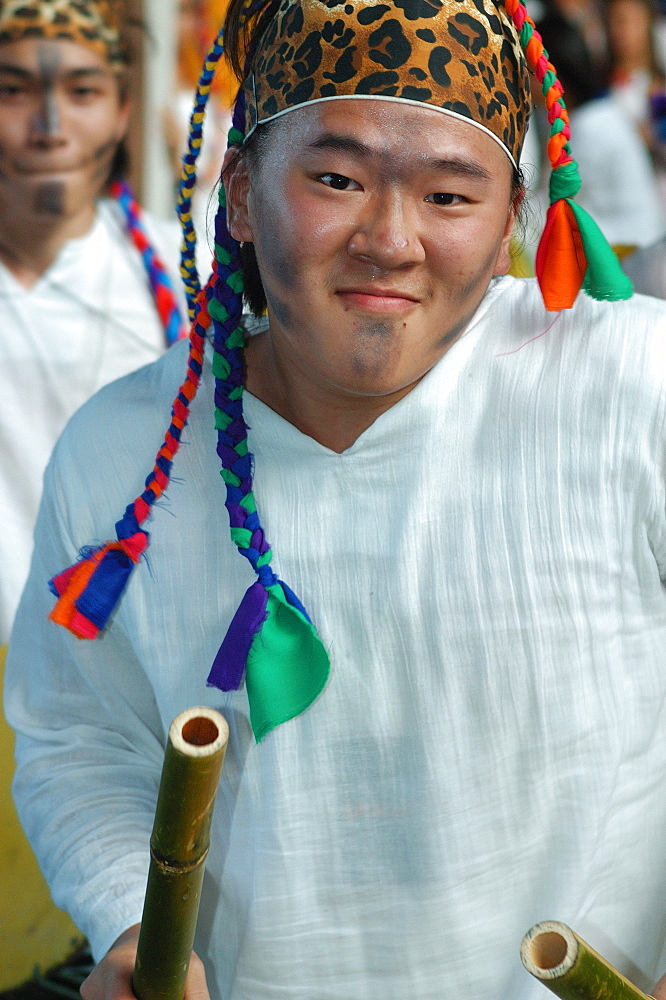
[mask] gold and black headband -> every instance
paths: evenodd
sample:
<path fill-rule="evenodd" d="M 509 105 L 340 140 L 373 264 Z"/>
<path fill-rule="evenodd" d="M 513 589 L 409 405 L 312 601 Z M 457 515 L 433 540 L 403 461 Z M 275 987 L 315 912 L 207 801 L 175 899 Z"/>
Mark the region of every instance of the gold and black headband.
<path fill-rule="evenodd" d="M 0 0 L 0 44 L 12 42 L 27 38 L 61 39 L 75 42 L 94 49 L 116 69 L 122 68 L 128 60 L 123 40 L 123 4 L 112 0 Z"/>
<path fill-rule="evenodd" d="M 528 66 L 515 27 L 504 6 L 476 0 L 382 0 L 373 4 L 360 0 L 333 3 L 328 0 L 284 0 L 260 40 L 244 89 L 247 112 L 246 132 L 303 104 L 360 97 L 429 105 L 438 110 L 473 123 L 499 142 L 517 166 L 531 108 Z"/>

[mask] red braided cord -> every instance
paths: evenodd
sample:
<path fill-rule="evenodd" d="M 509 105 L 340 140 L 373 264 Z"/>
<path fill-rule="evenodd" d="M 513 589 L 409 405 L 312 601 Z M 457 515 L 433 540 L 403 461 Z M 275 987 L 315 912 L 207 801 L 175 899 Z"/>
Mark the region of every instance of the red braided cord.
<path fill-rule="evenodd" d="M 186 379 L 180 387 L 172 407 L 172 419 L 163 443 L 156 457 L 156 463 L 152 471 L 152 478 L 147 479 L 145 492 L 134 501 L 134 513 L 140 525 L 146 520 L 155 501 L 160 498 L 168 486 L 169 478 L 157 462 L 160 458 L 172 463 L 180 445 L 180 433 L 183 429 L 189 416 L 189 409 L 199 387 L 204 357 L 205 336 L 211 322 L 208 310 L 208 304 L 216 277 L 214 272 L 206 285 L 197 296 L 197 312 L 191 328 Z M 154 495 L 150 501 L 144 497 L 147 491 Z"/>
<path fill-rule="evenodd" d="M 553 126 L 557 120 L 562 122 L 562 130 L 551 136 L 547 145 L 548 156 L 553 170 L 572 162 L 572 156 L 564 147 L 571 137 L 568 111 L 562 101 L 564 90 L 557 76 L 556 69 L 549 59 L 541 37 L 533 20 L 520 0 L 505 0 L 505 7 L 520 35 L 524 24 L 530 25 L 531 35 L 524 49 L 529 66 L 543 89 L 544 78 L 549 71 L 556 77 L 554 82 L 543 91 L 548 114 L 549 123 Z"/>

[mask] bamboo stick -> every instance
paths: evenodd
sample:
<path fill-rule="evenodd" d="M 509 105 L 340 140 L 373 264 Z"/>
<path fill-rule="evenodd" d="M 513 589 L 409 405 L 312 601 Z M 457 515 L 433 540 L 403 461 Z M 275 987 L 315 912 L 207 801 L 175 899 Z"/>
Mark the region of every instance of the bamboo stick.
<path fill-rule="evenodd" d="M 546 921 L 533 926 L 524 937 L 521 946 L 521 959 L 526 969 L 562 1000 L 649 1000 L 644 993 L 637 988 L 565 924 L 554 921 Z"/>
<path fill-rule="evenodd" d="M 165 754 L 151 841 L 151 861 L 133 978 L 133 988 L 138 1000 L 183 1000 L 185 985 L 194 938 L 206 857 L 208 852 L 213 809 L 229 733 L 225 718 L 213 709 L 199 707 L 189 709 L 178 715 L 171 725 Z"/>

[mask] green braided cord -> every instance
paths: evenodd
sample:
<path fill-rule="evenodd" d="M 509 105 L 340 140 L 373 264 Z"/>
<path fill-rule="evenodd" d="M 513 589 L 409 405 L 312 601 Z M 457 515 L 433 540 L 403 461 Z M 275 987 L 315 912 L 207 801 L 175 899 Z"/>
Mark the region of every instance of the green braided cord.
<path fill-rule="evenodd" d="M 252 462 L 242 410 L 242 397 L 244 389 L 244 333 L 240 325 L 242 307 L 243 275 L 239 255 L 226 226 L 226 196 L 222 186 L 219 193 L 220 208 L 216 220 L 215 296 L 208 306 L 214 329 L 215 423 L 218 433 L 218 452 L 222 465 L 221 474 L 227 486 L 226 506 L 230 516 L 230 534 L 234 543 L 256 572 L 258 579 L 246 593 L 230 627 L 231 640 L 225 637 L 208 680 L 226 691 L 238 687 L 244 666 L 252 729 L 258 742 L 277 726 L 304 712 L 322 692 L 327 682 L 330 669 L 329 657 L 300 601 L 274 573 L 271 566 L 272 551 L 263 533 L 252 488 Z M 243 135 L 232 129 L 229 140 L 237 144 Z M 256 612 L 263 591 L 265 610 L 258 618 Z"/>
<path fill-rule="evenodd" d="M 577 194 L 581 186 L 581 182 L 578 165 L 573 158 L 571 161 L 561 166 L 556 170 L 551 171 L 549 186 L 549 196 L 551 204 L 563 198 L 567 199 L 572 198 Z M 569 151 L 568 144 L 565 148 Z"/>
<path fill-rule="evenodd" d="M 557 77 L 555 73 L 551 70 L 547 70 L 543 77 L 542 86 L 542 91 L 545 97 L 546 96 L 551 87 L 557 82 Z"/>
<path fill-rule="evenodd" d="M 584 209 L 572 200 L 566 199 L 574 213 L 582 241 L 588 266 L 583 283 L 583 290 L 591 297 L 597 300 L 619 301 L 629 299 L 633 293 L 633 286 L 631 280 L 622 270 L 618 259 L 599 227 Z"/>

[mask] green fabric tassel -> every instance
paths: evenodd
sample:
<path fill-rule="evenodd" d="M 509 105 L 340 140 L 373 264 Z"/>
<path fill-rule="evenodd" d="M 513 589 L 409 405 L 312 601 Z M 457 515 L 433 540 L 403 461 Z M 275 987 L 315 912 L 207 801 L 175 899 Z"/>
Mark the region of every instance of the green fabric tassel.
<path fill-rule="evenodd" d="M 272 729 L 304 712 L 322 692 L 328 680 L 330 669 L 329 657 L 314 627 L 300 611 L 288 603 L 281 586 L 278 582 L 268 588 L 267 616 L 259 633 L 255 636 L 247 659 L 246 682 L 250 711 L 250 720 L 256 741 L 260 742 Z"/>
<path fill-rule="evenodd" d="M 582 289 L 591 297 L 597 300 L 617 301 L 629 299 L 633 293 L 633 285 L 630 279 L 622 270 L 618 259 L 599 227 L 584 209 L 567 197 L 567 202 L 573 210 L 582 240 L 587 262 L 587 268 Z"/>

